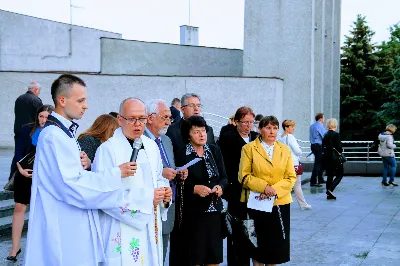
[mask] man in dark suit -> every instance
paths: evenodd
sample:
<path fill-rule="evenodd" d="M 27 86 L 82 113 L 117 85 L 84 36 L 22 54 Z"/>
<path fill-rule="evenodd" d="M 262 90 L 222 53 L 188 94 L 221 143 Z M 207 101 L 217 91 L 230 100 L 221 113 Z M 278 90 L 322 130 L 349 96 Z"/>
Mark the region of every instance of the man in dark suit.
<path fill-rule="evenodd" d="M 219 144 L 223 157 L 229 183 L 224 193 L 224 197 L 228 202 L 228 212 L 232 215 L 236 216 L 242 219 L 246 219 L 246 205 L 240 202 L 240 198 L 242 187 L 238 180 L 239 165 L 241 156 L 241 151 L 243 146 L 257 138 L 258 133 L 251 131 L 254 121 L 255 116 L 253 110 L 248 107 L 241 107 L 235 112 L 234 120 L 237 126 L 236 129 L 220 136 L 219 140 Z M 235 246 L 235 250 L 234 250 L 231 237 L 228 237 L 227 241 L 228 257 L 228 265 L 230 266 L 249 265 L 250 258 L 248 257 L 243 258 L 239 256 L 240 247 Z"/>
<path fill-rule="evenodd" d="M 177 122 L 179 122 L 180 119 L 181 121 L 181 115 L 180 111 L 181 107 L 181 103 L 180 99 L 176 98 L 174 98 L 171 103 L 170 109 L 173 120 L 172 123 L 173 124 Z"/>
<path fill-rule="evenodd" d="M 15 102 L 14 113 L 15 113 L 14 132 L 14 136 L 15 146 L 23 125 L 30 123 L 35 122 L 37 110 L 43 105 L 41 99 L 38 97 L 40 93 L 41 87 L 39 83 L 34 81 L 28 87 L 28 91 L 17 98 Z M 12 174 L 16 169 L 16 160 L 14 155 L 11 166 L 10 173 L 10 178 Z"/>
<path fill-rule="evenodd" d="M 146 110 L 148 118 L 144 135 L 154 140 L 159 148 L 161 157 L 163 162 L 163 177 L 169 180 L 173 193 L 173 198 L 167 213 L 167 220 L 162 223 L 163 251 L 163 261 L 165 261 L 166 253 L 168 248 L 169 236 L 173 228 L 175 219 L 175 206 L 176 186 L 175 179 L 177 172 L 175 169 L 175 163 L 172 143 L 169 137 L 165 135 L 169 126 L 171 125 L 171 113 L 168 107 L 164 101 L 160 99 L 150 101 L 146 106 Z M 187 175 L 187 170 L 185 170 L 183 175 Z"/>
<path fill-rule="evenodd" d="M 178 122 L 170 126 L 166 134 L 171 140 L 173 145 L 174 154 L 181 149 L 185 147 L 181 134 L 181 127 L 183 119 L 186 119 L 194 115 L 200 116 L 202 107 L 200 97 L 196 94 L 192 93 L 188 93 L 183 95 L 181 101 L 181 105 L 182 103 L 181 109 L 183 114 L 183 118 Z M 208 126 L 207 139 L 207 144 L 215 144 L 213 129 Z"/>

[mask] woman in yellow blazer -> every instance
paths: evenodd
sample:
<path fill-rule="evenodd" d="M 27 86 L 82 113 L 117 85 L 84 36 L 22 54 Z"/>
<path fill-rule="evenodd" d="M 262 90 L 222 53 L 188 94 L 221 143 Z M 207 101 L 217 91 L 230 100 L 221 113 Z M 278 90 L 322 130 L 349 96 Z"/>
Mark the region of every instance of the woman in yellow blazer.
<path fill-rule="evenodd" d="M 259 123 L 260 137 L 244 146 L 242 150 L 238 176 L 239 182 L 243 184 L 241 199 L 242 202 L 246 202 L 251 191 L 260 193 L 260 198 L 262 199 L 267 197 L 276 196 L 272 212 L 266 212 L 250 209 L 248 209 L 249 216 L 254 220 L 258 243 L 258 247 L 255 254 L 251 254 L 255 266 L 267 264 L 272 265 L 284 263 L 290 261 L 290 204 L 292 201 L 291 192 L 296 180 L 296 175 L 289 147 L 282 143 L 276 141 L 277 135 L 279 128 L 279 122 L 275 116 L 267 116 L 262 118 Z"/>

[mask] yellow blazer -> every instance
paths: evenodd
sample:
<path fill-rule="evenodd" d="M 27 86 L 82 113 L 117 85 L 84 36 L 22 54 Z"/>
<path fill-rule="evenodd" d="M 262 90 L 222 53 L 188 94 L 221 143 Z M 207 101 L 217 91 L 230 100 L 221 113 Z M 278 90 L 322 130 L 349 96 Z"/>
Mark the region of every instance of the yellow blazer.
<path fill-rule="evenodd" d="M 273 205 L 284 205 L 292 202 L 291 192 L 296 180 L 296 175 L 290 149 L 285 144 L 275 141 L 273 156 L 272 161 L 268 156 L 264 148 L 261 144 L 260 138 L 257 139 L 247 144 L 242 148 L 241 157 L 238 175 L 239 182 L 242 183 L 243 178 L 245 178 L 241 195 L 241 202 L 246 202 L 249 194 L 249 189 L 252 191 L 262 193 L 267 185 L 275 189 L 277 197 Z"/>

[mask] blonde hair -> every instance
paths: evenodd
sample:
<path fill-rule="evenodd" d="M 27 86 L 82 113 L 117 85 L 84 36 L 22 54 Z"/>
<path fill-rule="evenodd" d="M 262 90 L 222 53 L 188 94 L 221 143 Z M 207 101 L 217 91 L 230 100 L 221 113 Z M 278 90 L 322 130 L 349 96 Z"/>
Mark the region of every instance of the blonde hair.
<path fill-rule="evenodd" d="M 388 126 L 387 124 L 386 130 L 391 132 L 392 134 L 395 133 L 396 129 L 397 131 L 397 127 L 393 124 L 389 124 Z"/>
<path fill-rule="evenodd" d="M 337 119 L 333 118 L 331 118 L 327 120 L 326 124 L 328 129 L 330 129 L 337 128 L 338 124 L 338 123 Z"/>
<path fill-rule="evenodd" d="M 295 126 L 295 122 L 292 120 L 284 120 L 282 123 L 282 127 L 284 131 L 286 128 L 286 127 L 293 126 L 293 127 Z"/>
<path fill-rule="evenodd" d="M 106 141 L 111 137 L 113 136 L 114 132 L 117 128 L 119 128 L 118 120 L 114 117 L 108 114 L 105 114 L 101 115 L 96 119 L 91 127 L 81 134 L 79 135 L 78 140 L 85 136 L 91 136 L 96 138 L 100 140 L 101 142 L 102 143 Z"/>

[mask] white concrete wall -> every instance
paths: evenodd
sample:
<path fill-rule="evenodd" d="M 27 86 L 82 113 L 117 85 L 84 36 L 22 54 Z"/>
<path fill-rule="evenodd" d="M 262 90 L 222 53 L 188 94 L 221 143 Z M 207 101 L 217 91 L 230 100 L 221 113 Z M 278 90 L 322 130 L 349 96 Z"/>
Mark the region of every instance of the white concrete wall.
<path fill-rule="evenodd" d="M 171 77 L 137 76 L 95 75 L 78 75 L 85 80 L 88 86 L 88 98 L 89 108 L 84 117 L 80 122 L 79 133 L 88 128 L 98 115 L 112 111 L 118 111 L 120 102 L 125 98 L 135 96 L 147 101 L 154 98 L 161 98 L 169 102 L 175 97 L 179 97 L 188 92 L 198 93 L 202 97 L 203 111 L 217 114 L 227 117 L 235 112 L 241 105 L 247 105 L 253 108 L 256 113 L 273 114 L 282 120 L 283 112 L 283 86 L 283 80 L 271 78 L 238 78 L 216 77 Z M 50 89 L 51 84 L 60 75 L 49 73 L 0 72 L 0 79 L 4 89 L 0 91 L 1 104 L 0 109 L 2 116 L 2 126 L 0 130 L 0 147 L 9 147 L 13 145 L 13 130 L 14 116 L 13 111 L 15 99 L 26 91 L 27 85 L 32 80 L 37 80 L 42 86 L 41 98 L 44 104 L 52 104 Z"/>
<path fill-rule="evenodd" d="M 120 34 L 113 33 L 76 26 L 73 26 L 70 35 L 70 25 L 18 14 L 6 11 L 0 10 L 0 71 L 65 71 L 96 72 L 100 71 L 100 37 L 122 38 Z"/>
<path fill-rule="evenodd" d="M 101 46 L 102 64 L 101 73 L 108 74 L 123 74 L 146 75 L 181 75 L 204 76 L 241 76 L 243 71 L 243 50 L 191 46 L 159 43 L 152 43 L 136 41 L 102 38 Z"/>
<path fill-rule="evenodd" d="M 283 112 L 283 119 L 292 119 L 296 121 L 296 138 L 308 140 L 309 136 L 308 128 L 317 112 L 323 112 L 332 117 L 339 118 L 339 105 L 338 100 L 340 93 L 339 82 L 340 50 L 338 37 L 340 33 L 340 0 L 293 0 L 289 1 L 273 0 L 254 0 L 245 2 L 245 24 L 243 62 L 243 76 L 277 76 L 284 79 Z"/>

